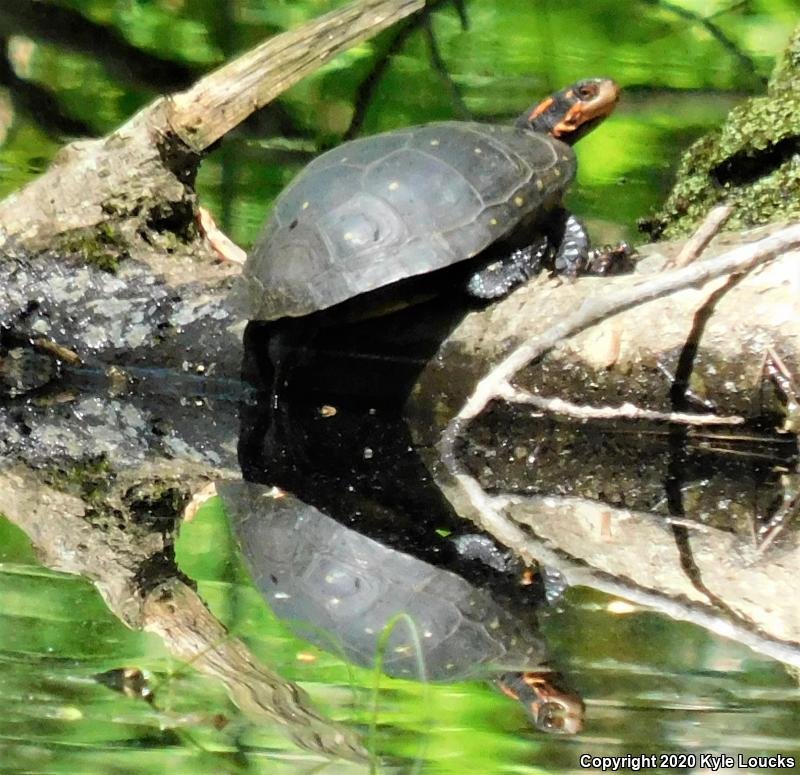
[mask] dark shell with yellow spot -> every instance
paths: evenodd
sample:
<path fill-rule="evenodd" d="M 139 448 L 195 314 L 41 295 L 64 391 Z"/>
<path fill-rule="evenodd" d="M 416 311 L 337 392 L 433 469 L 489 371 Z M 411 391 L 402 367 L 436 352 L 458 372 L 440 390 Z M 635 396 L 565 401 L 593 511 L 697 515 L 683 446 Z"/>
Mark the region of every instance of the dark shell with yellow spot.
<path fill-rule="evenodd" d="M 545 134 L 518 127 L 462 122 L 443 122 L 385 133 L 348 142 L 318 157 L 282 192 L 243 269 L 250 319 L 263 320 L 305 315 L 412 276 L 441 269 L 479 254 L 495 242 L 515 234 L 531 232 L 560 201 L 576 172 L 576 159 L 570 146 Z"/>

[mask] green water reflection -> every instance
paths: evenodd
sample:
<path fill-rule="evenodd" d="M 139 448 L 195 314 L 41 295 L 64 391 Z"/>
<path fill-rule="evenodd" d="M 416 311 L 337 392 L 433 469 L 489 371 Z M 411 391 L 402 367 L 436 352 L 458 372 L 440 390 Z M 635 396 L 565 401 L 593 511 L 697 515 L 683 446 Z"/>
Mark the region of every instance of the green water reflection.
<path fill-rule="evenodd" d="M 425 772 L 456 773 L 466 770 L 489 773 L 577 771 L 581 754 L 604 755 L 721 752 L 750 755 L 778 753 L 800 756 L 796 733 L 800 714 L 797 687 L 781 666 L 696 628 L 644 612 L 609 615 L 607 598 L 585 590 L 572 590 L 562 611 L 550 615 L 544 628 L 554 651 L 587 703 L 587 731 L 574 738 L 553 738 L 534 731 L 521 708 L 482 682 L 424 685 L 382 677 L 376 696 L 372 671 L 344 666 L 339 658 L 295 639 L 267 608 L 239 565 L 222 509 L 213 501 L 184 529 L 178 544 L 178 563 L 195 581 L 212 611 L 265 662 L 306 688 L 326 715 L 367 730 L 376 702 L 379 724 L 374 737 L 365 732 L 368 747 L 385 762 L 378 771 L 411 771 L 414 762 Z M 13 767 L 2 772 L 155 772 L 171 766 L 178 772 L 311 772 L 320 760 L 293 749 L 277 729 L 250 721 L 229 702 L 222 687 L 169 657 L 156 637 L 128 630 L 111 616 L 90 583 L 41 569 L 32 560 L 30 547 L 16 528 L 0 523 L 0 686 L 4 700 L 0 714 L 0 755 Z M 94 681 L 94 674 L 120 666 L 135 666 L 147 672 L 154 703 L 117 694 Z M 362 766 L 341 764 L 321 771 L 366 771 Z"/>

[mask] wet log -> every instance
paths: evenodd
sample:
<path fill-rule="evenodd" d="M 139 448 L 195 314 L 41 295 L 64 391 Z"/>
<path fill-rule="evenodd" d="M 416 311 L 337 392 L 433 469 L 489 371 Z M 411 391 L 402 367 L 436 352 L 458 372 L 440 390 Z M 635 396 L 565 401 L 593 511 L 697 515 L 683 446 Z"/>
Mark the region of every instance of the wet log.
<path fill-rule="evenodd" d="M 110 388 L 118 395 L 146 391 L 148 385 L 164 388 L 164 372 L 170 372 L 174 390 L 183 390 L 186 397 L 238 391 L 242 357 L 241 332 L 244 324 L 228 299 L 231 276 L 237 272 L 226 265 L 194 263 L 190 257 L 161 256 L 146 262 L 132 258 L 119 264 L 114 272 L 47 253 L 33 257 L 11 252 L 3 258 L 4 279 L 0 286 L 0 324 L 4 348 L 0 352 L 0 395 L 15 396 L 37 389 L 93 390 Z"/>
<path fill-rule="evenodd" d="M 659 291 L 657 297 L 645 294 L 645 285 L 680 249 L 681 243 L 663 243 L 643 248 L 637 273 L 613 277 L 583 277 L 572 283 L 542 275 L 498 303 L 466 316 L 422 372 L 409 402 L 408 414 L 427 418 L 418 425 L 442 430 L 497 365 L 528 343 L 541 344 L 540 353 L 518 359 L 493 389 L 506 379 L 538 398 L 559 398 L 575 406 L 599 408 L 625 404 L 662 413 L 685 410 L 757 420 L 767 418 L 792 428 L 791 404 L 764 372 L 765 360 L 770 351 L 777 354 L 792 374 L 800 369 L 800 304 L 797 296 L 800 225 L 789 229 L 774 227 L 739 234 L 726 232 L 715 240 L 698 264 L 679 271 L 698 269 L 737 248 L 762 244 L 771 251 L 767 261 L 743 273 L 720 272 L 716 277 L 688 283 L 681 291 Z M 625 302 L 604 313 L 602 309 L 590 320 L 576 321 L 582 310 L 616 296 Z M 773 249 L 762 239 L 787 234 L 790 241 Z M 486 391 L 479 403 L 482 408 L 490 396 Z M 637 289 L 642 287 L 643 299 L 636 301 Z M 568 331 L 574 318 L 579 328 Z"/>
<path fill-rule="evenodd" d="M 172 579 L 149 594 L 144 606 L 145 616 L 144 629 L 159 635 L 173 654 L 184 660 L 202 673 L 223 682 L 232 700 L 249 719 L 257 723 L 272 722 L 284 727 L 294 742 L 304 750 L 366 764 L 369 758 L 358 733 L 341 724 L 325 718 L 313 705 L 307 693 L 296 684 L 284 679 L 256 658 L 242 641 L 231 637 L 225 628 L 207 609 L 196 593 L 178 579 Z"/>

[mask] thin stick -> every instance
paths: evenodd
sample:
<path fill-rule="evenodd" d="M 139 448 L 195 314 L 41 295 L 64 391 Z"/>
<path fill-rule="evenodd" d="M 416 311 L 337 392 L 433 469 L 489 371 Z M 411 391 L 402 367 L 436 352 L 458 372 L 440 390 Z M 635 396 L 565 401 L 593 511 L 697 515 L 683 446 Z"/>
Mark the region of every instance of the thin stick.
<path fill-rule="evenodd" d="M 665 264 L 664 269 L 680 268 L 689 265 L 704 251 L 708 244 L 719 231 L 733 212 L 733 206 L 724 205 L 715 208 L 710 211 L 702 223 L 691 237 L 684 245 L 677 257 Z"/>
<path fill-rule="evenodd" d="M 532 405 L 541 410 L 578 419 L 629 419 L 659 421 L 692 426 L 719 425 L 738 425 L 744 423 L 744 418 L 740 416 L 719 416 L 712 413 L 706 414 L 694 413 L 664 412 L 647 409 L 628 402 L 615 406 L 603 406 L 599 407 L 577 404 L 555 397 L 540 396 L 506 383 L 501 389 L 500 397 L 508 401 L 520 404 Z"/>
<path fill-rule="evenodd" d="M 210 212 L 205 207 L 197 207 L 197 223 L 201 232 L 221 260 L 240 265 L 244 265 L 246 258 L 246 252 L 237 245 L 219 228 Z"/>
<path fill-rule="evenodd" d="M 800 401 L 800 392 L 795 381 L 794 376 L 776 350 L 772 347 L 768 347 L 766 352 L 765 361 L 765 367 L 770 375 L 776 378 L 780 388 L 786 395 L 787 400 L 796 402 Z M 766 367 L 769 362 L 769 368 Z"/>
<path fill-rule="evenodd" d="M 82 362 L 80 356 L 73 350 L 55 341 L 45 337 L 35 337 L 32 341 L 33 346 L 40 350 L 53 355 L 65 363 L 72 365 L 78 365 Z"/>

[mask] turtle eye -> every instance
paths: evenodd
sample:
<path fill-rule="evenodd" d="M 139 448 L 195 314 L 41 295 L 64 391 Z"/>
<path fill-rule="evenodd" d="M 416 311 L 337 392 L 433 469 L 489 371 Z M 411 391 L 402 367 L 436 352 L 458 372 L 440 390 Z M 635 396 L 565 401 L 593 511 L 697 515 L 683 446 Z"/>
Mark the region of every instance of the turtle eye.
<path fill-rule="evenodd" d="M 562 730 L 564 726 L 564 720 L 562 716 L 563 710 L 558 704 L 548 702 L 541 707 L 536 718 L 536 725 L 540 730 L 548 732 L 557 732 Z"/>
<path fill-rule="evenodd" d="M 583 84 L 576 89 L 577 93 L 580 99 L 585 100 L 591 99 L 597 95 L 597 90 L 593 85 L 587 84 Z"/>

